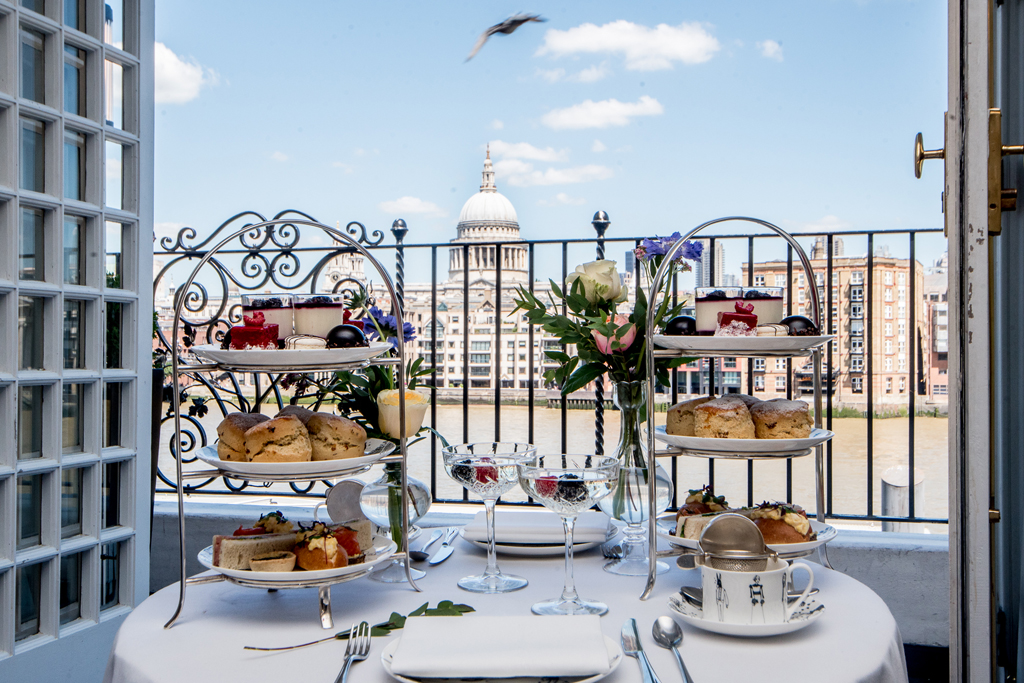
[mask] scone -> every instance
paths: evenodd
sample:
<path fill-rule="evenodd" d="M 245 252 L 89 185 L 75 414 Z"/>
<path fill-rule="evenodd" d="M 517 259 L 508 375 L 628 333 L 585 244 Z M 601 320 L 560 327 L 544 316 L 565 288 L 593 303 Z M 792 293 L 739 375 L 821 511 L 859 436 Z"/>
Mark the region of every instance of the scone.
<path fill-rule="evenodd" d="M 289 415 L 265 421 L 248 430 L 245 435 L 245 451 L 247 460 L 254 462 L 307 462 L 311 460 L 312 450 L 307 429 L 298 417 Z"/>
<path fill-rule="evenodd" d="M 291 415 L 299 418 L 304 425 L 308 423 L 309 419 L 313 416 L 314 412 L 306 408 L 296 405 L 287 405 L 278 412 L 277 417 L 287 416 Z"/>
<path fill-rule="evenodd" d="M 756 438 L 769 439 L 806 438 L 810 436 L 813 426 L 813 421 L 810 415 L 808 403 L 801 401 L 779 400 L 772 400 L 751 406 L 749 410 L 754 423 Z"/>
<path fill-rule="evenodd" d="M 365 431 L 358 423 L 340 416 L 318 412 L 312 414 L 306 424 L 312 449 L 312 461 L 318 461 L 358 457 L 364 455 L 365 445 L 367 436 Z"/>
<path fill-rule="evenodd" d="M 694 425 L 694 409 L 698 406 L 712 400 L 710 397 L 705 396 L 676 404 L 668 410 L 666 426 L 666 432 L 671 435 L 688 436 L 695 436 Z"/>
<path fill-rule="evenodd" d="M 744 394 L 728 394 L 728 398 L 735 398 L 743 402 L 749 409 L 751 406 L 762 402 L 759 398 L 752 396 Z"/>
<path fill-rule="evenodd" d="M 728 438 L 751 439 L 755 438 L 755 429 L 750 413 L 743 401 L 731 396 L 724 396 L 707 402 L 696 407 L 694 411 L 694 426 L 695 436 L 706 438 Z"/>
<path fill-rule="evenodd" d="M 245 453 L 245 434 L 247 430 L 270 419 L 266 416 L 258 413 L 236 413 L 229 413 L 217 427 L 218 441 L 218 456 L 222 460 L 243 462 L 247 460 Z"/>

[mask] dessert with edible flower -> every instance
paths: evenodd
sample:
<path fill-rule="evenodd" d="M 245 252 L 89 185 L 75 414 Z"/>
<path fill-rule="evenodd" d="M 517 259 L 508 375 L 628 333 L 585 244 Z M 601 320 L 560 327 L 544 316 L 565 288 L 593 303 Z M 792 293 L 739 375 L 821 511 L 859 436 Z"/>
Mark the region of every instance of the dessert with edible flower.
<path fill-rule="evenodd" d="M 675 536 L 696 541 L 708 524 L 720 514 L 727 513 L 739 514 L 752 520 L 761 532 L 767 545 L 787 544 L 808 542 L 816 539 L 816 534 L 811 527 L 805 511 L 799 506 L 790 504 L 763 502 L 760 506 L 730 509 L 723 497 L 715 497 L 708 486 L 699 490 L 691 490 L 686 504 L 680 508 L 677 518 Z"/>
<path fill-rule="evenodd" d="M 230 331 L 230 348 L 238 350 L 251 349 L 278 349 L 278 324 L 266 324 L 264 314 L 260 312 L 256 312 L 251 315 L 243 315 L 244 325 L 232 327 Z"/>
<path fill-rule="evenodd" d="M 724 511 L 728 509 L 728 503 L 724 496 L 715 496 L 713 488 L 710 484 L 702 488 L 689 490 L 687 498 L 677 513 L 677 518 L 694 515 L 701 515 L 709 513 Z"/>
<path fill-rule="evenodd" d="M 233 533 L 233 536 L 252 536 L 270 534 L 287 533 L 293 531 L 293 524 L 285 518 L 283 514 L 279 511 L 275 511 L 262 516 L 252 527 L 244 527 L 240 525 L 238 529 Z"/>
<path fill-rule="evenodd" d="M 327 525 L 316 521 L 311 528 L 302 528 L 296 536 L 294 551 L 297 565 L 304 570 L 319 570 L 342 567 L 364 563 L 366 554 L 372 547 L 371 523 L 367 520 L 361 520 L 338 525 Z"/>
<path fill-rule="evenodd" d="M 738 301 L 734 303 L 735 312 L 720 311 L 717 315 L 718 324 L 714 336 L 757 336 L 757 326 L 758 316 L 752 313 L 755 305 Z"/>

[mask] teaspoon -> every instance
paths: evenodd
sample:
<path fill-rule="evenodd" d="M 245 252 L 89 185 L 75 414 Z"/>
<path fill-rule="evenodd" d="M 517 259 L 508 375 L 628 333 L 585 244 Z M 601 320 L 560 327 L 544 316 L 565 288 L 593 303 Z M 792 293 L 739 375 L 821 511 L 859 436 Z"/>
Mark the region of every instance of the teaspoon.
<path fill-rule="evenodd" d="M 664 648 L 669 649 L 674 653 L 685 683 L 693 683 L 692 679 L 689 674 L 677 647 L 684 637 L 681 629 L 674 619 L 668 616 L 661 616 L 655 622 L 653 626 L 652 633 L 654 639 L 657 644 Z"/>
<path fill-rule="evenodd" d="M 423 561 L 429 558 L 429 554 L 425 552 L 428 547 L 441 537 L 444 533 L 442 529 L 436 529 L 427 542 L 420 550 L 414 551 L 410 551 L 409 555 L 412 560 L 417 561 Z"/>

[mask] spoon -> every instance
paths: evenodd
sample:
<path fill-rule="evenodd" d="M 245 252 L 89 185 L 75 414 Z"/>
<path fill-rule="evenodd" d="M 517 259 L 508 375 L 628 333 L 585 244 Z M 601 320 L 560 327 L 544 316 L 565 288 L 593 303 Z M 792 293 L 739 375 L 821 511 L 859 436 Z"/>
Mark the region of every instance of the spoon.
<path fill-rule="evenodd" d="M 685 683 L 693 683 L 692 679 L 689 674 L 677 647 L 684 637 L 681 629 L 674 619 L 668 616 L 660 616 L 653 625 L 652 634 L 655 641 L 658 645 L 664 648 L 669 649 L 674 653 Z"/>
<path fill-rule="evenodd" d="M 432 534 L 426 544 L 416 551 L 410 551 L 409 554 L 410 558 L 415 561 L 423 561 L 429 558 L 429 554 L 425 552 L 427 548 L 440 538 L 444 533 L 442 529 L 436 529 Z"/>

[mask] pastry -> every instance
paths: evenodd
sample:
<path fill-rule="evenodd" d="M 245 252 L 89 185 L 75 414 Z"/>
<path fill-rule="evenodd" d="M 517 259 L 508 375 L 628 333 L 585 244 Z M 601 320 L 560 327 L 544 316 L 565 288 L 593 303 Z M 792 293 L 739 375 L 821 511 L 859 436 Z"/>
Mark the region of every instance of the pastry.
<path fill-rule="evenodd" d="M 289 551 L 296 545 L 296 533 L 280 533 L 251 536 L 237 536 L 219 535 L 213 537 L 213 565 L 227 569 L 246 570 L 250 569 L 250 562 L 252 558 L 272 552 Z"/>
<path fill-rule="evenodd" d="M 252 557 L 249 562 L 251 571 L 266 572 L 289 572 L 294 570 L 296 565 L 296 556 L 293 552 L 287 551 L 276 551 Z"/>
<path fill-rule="evenodd" d="M 251 527 L 245 527 L 241 526 L 232 534 L 235 536 L 250 536 L 293 532 L 293 524 L 285 518 L 280 511 L 274 511 L 263 516 Z"/>
<path fill-rule="evenodd" d="M 232 327 L 230 331 L 230 348 L 235 350 L 256 349 L 278 349 L 278 324 L 266 324 L 263 312 L 257 312 L 250 315 L 243 315 L 244 325 Z"/>
<path fill-rule="evenodd" d="M 812 530 L 805 511 L 798 506 L 779 503 L 770 503 L 766 502 L 757 507 L 744 510 L 741 514 L 749 517 L 761 531 L 766 545 L 778 544 L 799 543 L 813 540 L 816 536 Z"/>
<path fill-rule="evenodd" d="M 312 461 L 318 461 L 359 457 L 365 454 L 366 432 L 358 423 L 340 416 L 317 412 L 312 414 L 306 424 L 312 449 Z"/>
<path fill-rule="evenodd" d="M 789 336 L 789 329 L 787 326 L 779 324 L 763 324 L 756 327 L 757 336 L 762 337 L 780 337 Z"/>
<path fill-rule="evenodd" d="M 694 303 L 697 334 L 702 335 L 715 335 L 717 324 L 717 315 L 721 312 L 731 312 L 735 310 L 735 304 L 743 301 L 741 289 L 737 287 L 716 289 L 700 287 L 696 290 Z"/>
<path fill-rule="evenodd" d="M 326 347 L 331 349 L 348 348 L 368 347 L 369 343 L 362 329 L 351 324 L 342 324 L 331 329 L 326 336 Z"/>
<path fill-rule="evenodd" d="M 711 400 L 711 397 L 705 396 L 679 403 L 669 408 L 667 415 L 666 428 L 666 433 L 671 435 L 688 436 L 694 436 L 694 409 L 698 406 Z"/>
<path fill-rule="evenodd" d="M 300 334 L 288 336 L 284 340 L 284 348 L 290 350 L 313 349 L 326 349 L 326 339 L 312 335 Z"/>
<path fill-rule="evenodd" d="M 257 413 L 230 413 L 222 420 L 217 429 L 218 439 L 217 449 L 220 460 L 243 462 L 247 460 L 245 453 L 245 432 L 255 426 L 270 419 L 265 415 Z"/>
<path fill-rule="evenodd" d="M 803 438 L 809 437 L 813 428 L 813 423 L 807 402 L 775 399 L 768 401 L 761 402 L 750 407 L 749 411 L 754 424 L 756 438 L 763 439 L 780 439 Z"/>
<path fill-rule="evenodd" d="M 290 294 L 259 296 L 245 295 L 242 299 L 242 315 L 252 315 L 258 312 L 263 315 L 266 323 L 278 325 L 278 335 L 277 342 L 278 348 L 283 348 L 283 340 L 293 333 L 293 314 Z"/>
<path fill-rule="evenodd" d="M 807 317 L 798 315 L 794 315 L 783 319 L 780 324 L 787 326 L 790 336 L 819 336 L 819 331 L 816 325 Z"/>
<path fill-rule="evenodd" d="M 312 452 L 307 429 L 298 417 L 288 415 L 263 422 L 248 430 L 245 435 L 245 449 L 247 459 L 252 462 L 307 462 L 311 460 Z"/>
<path fill-rule="evenodd" d="M 314 415 L 313 411 L 298 405 L 290 404 L 279 411 L 276 417 L 291 416 L 299 418 L 304 424 L 308 423 L 309 419 Z"/>
<path fill-rule="evenodd" d="M 699 405 L 694 410 L 694 428 L 695 436 L 706 438 L 736 438 L 751 439 L 755 438 L 755 429 L 748 409 L 744 402 L 730 396 L 724 396 Z"/>
<path fill-rule="evenodd" d="M 756 336 L 758 316 L 752 313 L 755 305 L 738 301 L 734 303 L 735 311 L 731 312 L 720 311 L 717 315 L 718 323 L 714 333 L 715 336 Z"/>
<path fill-rule="evenodd" d="M 697 334 L 696 320 L 693 316 L 680 315 L 668 321 L 665 326 L 662 334 L 674 336 L 687 336 Z"/>
<path fill-rule="evenodd" d="M 728 509 L 728 503 L 723 496 L 715 496 L 711 484 L 701 489 L 689 490 L 688 495 L 684 503 L 679 509 L 677 513 L 677 519 L 682 517 L 691 516 L 724 511 Z"/>
<path fill-rule="evenodd" d="M 310 529 L 304 529 L 297 534 L 296 539 L 295 551 L 298 567 L 307 570 L 319 570 L 342 567 L 365 562 L 367 551 L 372 548 L 372 537 L 368 520 L 329 526 L 316 521 Z"/>
<path fill-rule="evenodd" d="M 759 398 L 752 396 L 744 394 L 740 394 L 728 394 L 727 397 L 737 399 L 743 402 L 749 409 L 751 406 L 763 402 Z"/>

